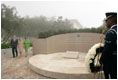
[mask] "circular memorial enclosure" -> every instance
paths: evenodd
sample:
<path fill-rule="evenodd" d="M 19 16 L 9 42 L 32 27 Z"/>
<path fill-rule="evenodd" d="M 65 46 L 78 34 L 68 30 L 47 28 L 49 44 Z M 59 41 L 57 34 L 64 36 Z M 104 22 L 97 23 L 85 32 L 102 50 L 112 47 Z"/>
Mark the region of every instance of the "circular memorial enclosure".
<path fill-rule="evenodd" d="M 65 52 L 60 52 L 58 53 L 46 54 L 42 54 L 36 55 L 30 58 L 29 61 L 29 67 L 34 71 L 42 75 L 53 78 L 64 79 L 90 79 L 99 78 L 99 74 L 93 74 L 88 72 L 86 67 L 85 60 L 84 62 L 86 54 L 87 53 L 78 53 L 80 54 L 76 56 L 78 57 L 74 57 L 77 55 L 75 53 L 75 56 L 71 56 L 71 54 L 69 58 L 69 55 Z"/>

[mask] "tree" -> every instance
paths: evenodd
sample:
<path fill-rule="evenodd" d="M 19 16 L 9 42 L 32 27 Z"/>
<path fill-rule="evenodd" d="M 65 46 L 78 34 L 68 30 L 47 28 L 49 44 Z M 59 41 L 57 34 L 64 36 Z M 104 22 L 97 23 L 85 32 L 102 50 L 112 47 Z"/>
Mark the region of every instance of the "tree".
<path fill-rule="evenodd" d="M 10 7 L 5 5 L 6 4 L 2 4 L 1 7 L 1 29 L 3 33 L 2 34 L 3 42 L 4 42 L 8 41 L 9 37 L 13 34 L 16 29 L 19 29 L 20 25 L 21 21 L 22 23 L 22 18 L 19 18 L 19 16 L 17 16 L 17 12 L 15 7 L 11 7 L 10 9 Z"/>

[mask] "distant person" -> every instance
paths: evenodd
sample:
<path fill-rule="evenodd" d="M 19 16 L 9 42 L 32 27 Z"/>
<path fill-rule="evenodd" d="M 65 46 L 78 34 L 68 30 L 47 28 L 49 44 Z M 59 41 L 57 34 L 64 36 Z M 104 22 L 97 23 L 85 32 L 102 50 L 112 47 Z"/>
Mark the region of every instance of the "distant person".
<path fill-rule="evenodd" d="M 18 55 L 17 46 L 18 42 L 18 38 L 17 40 L 16 35 L 13 35 L 13 38 L 11 40 L 10 45 L 12 49 L 13 58 L 17 57 Z M 15 54 L 16 52 L 16 56 Z"/>
<path fill-rule="evenodd" d="M 28 55 L 28 50 L 30 46 L 30 41 L 26 38 L 28 37 L 25 37 L 24 44 L 25 51 L 26 53 L 26 58 Z"/>
<path fill-rule="evenodd" d="M 18 43 L 18 48 L 20 55 L 21 58 L 23 52 L 24 46 L 22 38 L 19 38 Z"/>

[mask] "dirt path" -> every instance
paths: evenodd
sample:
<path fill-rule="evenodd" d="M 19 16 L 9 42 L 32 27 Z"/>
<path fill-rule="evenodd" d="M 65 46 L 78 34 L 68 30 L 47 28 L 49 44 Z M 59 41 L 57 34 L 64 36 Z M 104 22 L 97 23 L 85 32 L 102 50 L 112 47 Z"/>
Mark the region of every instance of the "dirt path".
<path fill-rule="evenodd" d="M 33 55 L 31 54 L 27 57 L 26 58 L 24 54 L 22 57 L 12 58 L 13 57 L 2 58 L 1 61 L 1 78 L 4 79 L 49 79 L 49 78 L 38 74 L 31 70 L 28 66 L 28 59 Z"/>

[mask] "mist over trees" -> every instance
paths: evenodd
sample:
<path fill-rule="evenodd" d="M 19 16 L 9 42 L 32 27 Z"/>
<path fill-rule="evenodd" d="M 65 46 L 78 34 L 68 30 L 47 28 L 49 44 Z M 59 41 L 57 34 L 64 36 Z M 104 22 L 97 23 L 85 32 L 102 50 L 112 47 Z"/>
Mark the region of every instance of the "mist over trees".
<path fill-rule="evenodd" d="M 3 39 L 3 41 L 7 41 L 11 34 L 14 33 L 19 29 L 20 29 L 20 28 L 22 21 L 22 17 L 21 19 L 18 15 L 17 17 L 17 12 L 15 7 L 10 8 L 10 7 L 3 4 L 1 6 L 1 30 L 2 34 L 1 35 Z"/>
<path fill-rule="evenodd" d="M 27 16 L 27 17 L 22 18 L 19 16 L 17 16 L 17 11 L 15 7 L 11 7 L 7 6 L 4 4 L 2 4 L 1 7 L 1 28 L 3 41 L 9 40 L 7 39 L 14 34 L 18 36 L 23 36 L 38 37 L 38 34 L 41 32 L 52 30 L 57 30 L 55 31 L 62 30 L 66 30 L 73 29 L 73 26 L 71 22 L 67 19 L 63 19 L 62 15 L 61 17 L 60 15 L 57 19 L 53 17 L 49 19 L 50 18 L 44 17 L 46 16 L 32 17 L 32 18 Z"/>
<path fill-rule="evenodd" d="M 63 18 L 58 17 L 58 19 L 53 18 L 49 19 L 48 18 L 44 16 L 39 16 L 41 17 L 34 17 L 30 18 L 28 17 L 24 18 L 24 25 L 21 27 L 23 28 L 22 31 L 19 36 L 21 35 L 22 37 L 24 35 L 29 36 L 38 37 L 38 34 L 41 32 L 45 32 L 50 30 L 55 31 L 62 30 L 66 30 L 73 29 L 72 25 L 68 19 L 63 20 Z"/>
<path fill-rule="evenodd" d="M 15 7 L 11 7 L 4 5 L 6 4 L 1 4 L 1 33 L 2 41 L 6 42 L 7 41 L 8 41 L 11 36 L 14 35 L 18 36 L 19 37 L 26 37 L 24 36 L 31 37 L 44 38 L 57 34 L 65 33 L 76 32 L 91 32 L 102 33 L 102 26 L 101 26 L 98 28 L 89 28 L 81 29 L 77 29 L 73 27 L 73 22 L 72 24 L 71 20 L 67 19 L 63 19 L 63 16 L 59 16 L 58 18 L 53 17 L 49 18 L 45 16 L 30 17 L 26 16 L 27 17 L 22 17 L 18 16 L 18 13 Z"/>

